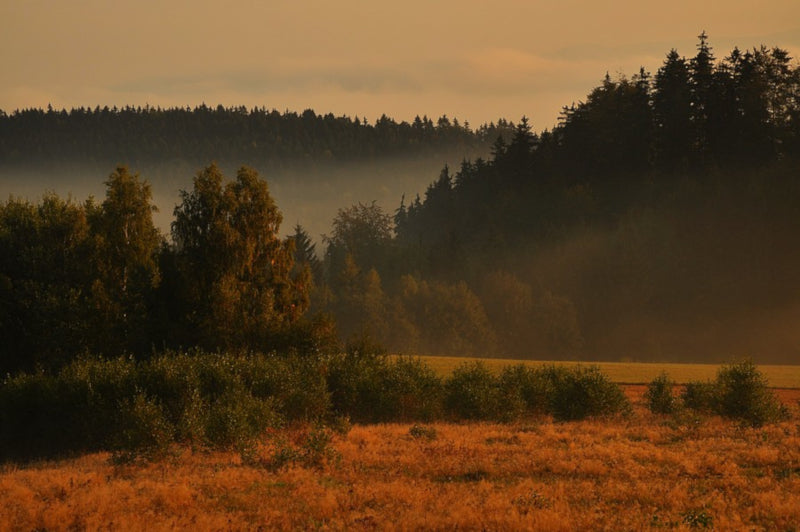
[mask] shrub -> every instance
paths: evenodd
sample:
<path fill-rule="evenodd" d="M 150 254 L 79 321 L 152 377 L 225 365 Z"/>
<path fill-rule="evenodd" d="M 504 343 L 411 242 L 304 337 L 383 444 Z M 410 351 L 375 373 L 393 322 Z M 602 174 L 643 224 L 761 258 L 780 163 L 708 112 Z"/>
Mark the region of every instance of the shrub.
<path fill-rule="evenodd" d="M 499 380 L 502 407 L 504 411 L 508 412 L 508 417 L 517 417 L 527 414 L 545 414 L 548 410 L 549 396 L 552 392 L 552 383 L 544 371 L 534 369 L 519 363 L 518 365 L 505 367 L 501 373 Z"/>
<path fill-rule="evenodd" d="M 94 442 L 85 440 L 83 432 L 74 430 L 86 413 L 87 393 L 86 387 L 74 382 L 66 383 L 51 375 L 40 373 L 35 374 L 22 374 L 6 379 L 0 388 L 0 457 L 6 459 L 27 459 L 42 456 L 58 455 L 71 450 L 90 450 Z"/>
<path fill-rule="evenodd" d="M 715 383 L 716 407 L 719 414 L 726 417 L 742 420 L 754 426 L 760 426 L 764 424 L 778 421 L 785 416 L 785 412 L 780 403 L 774 395 L 768 388 L 766 377 L 760 372 L 751 360 L 745 360 L 740 362 L 724 365 L 718 372 Z"/>
<path fill-rule="evenodd" d="M 293 354 L 288 356 L 268 355 L 254 355 L 244 358 L 241 379 L 254 396 L 260 398 L 271 398 L 275 408 L 286 421 L 318 421 L 327 417 L 332 406 L 326 378 L 327 369 L 321 361 L 313 358 Z"/>
<path fill-rule="evenodd" d="M 252 446 L 254 441 L 269 428 L 279 425 L 279 417 L 276 413 L 270 400 L 255 398 L 245 390 L 241 388 L 228 390 L 209 403 L 208 412 L 205 429 L 206 441 L 214 447 L 222 448 L 235 449 L 242 451 Z"/>
<path fill-rule="evenodd" d="M 154 399 L 148 397 L 142 392 L 138 392 L 134 397 L 121 402 L 119 406 L 119 414 L 115 429 L 111 438 L 111 446 L 114 451 L 113 460 L 119 462 L 130 462 L 139 459 L 147 460 L 164 455 L 173 440 L 173 430 L 166 418 L 160 404 Z"/>
<path fill-rule="evenodd" d="M 372 422 L 426 420 L 436 418 L 440 414 L 441 381 L 432 369 L 417 359 L 403 357 L 395 359 L 382 355 L 353 351 L 332 359 L 329 367 L 328 382 L 335 414 L 346 416 L 358 422 Z"/>
<path fill-rule="evenodd" d="M 663 414 L 669 414 L 675 412 L 678 408 L 678 402 L 673 393 L 674 383 L 666 373 L 662 372 L 649 384 L 645 396 L 649 410 L 654 413 Z"/>
<path fill-rule="evenodd" d="M 458 419 L 486 420 L 499 418 L 500 408 L 500 392 L 498 380 L 481 361 L 463 364 L 455 368 L 451 377 L 445 382 L 445 405 L 448 413 Z"/>
<path fill-rule="evenodd" d="M 431 368 L 418 359 L 403 357 L 389 361 L 382 369 L 381 384 L 385 393 L 384 407 L 379 413 L 383 421 L 407 421 L 418 420 L 427 421 L 437 418 L 441 415 L 442 381 Z"/>
<path fill-rule="evenodd" d="M 716 408 L 715 385 L 710 382 L 704 382 L 694 381 L 686 384 L 682 396 L 683 403 L 686 407 L 703 412 L 715 412 Z"/>
<path fill-rule="evenodd" d="M 550 397 L 550 413 L 558 420 L 563 421 L 584 419 L 593 416 L 608 416 L 623 413 L 627 413 L 630 409 L 630 405 L 621 388 L 616 384 L 612 382 L 595 366 L 586 367 L 578 366 L 571 368 L 553 366 L 542 370 L 547 378 L 551 380 L 552 391 Z"/>

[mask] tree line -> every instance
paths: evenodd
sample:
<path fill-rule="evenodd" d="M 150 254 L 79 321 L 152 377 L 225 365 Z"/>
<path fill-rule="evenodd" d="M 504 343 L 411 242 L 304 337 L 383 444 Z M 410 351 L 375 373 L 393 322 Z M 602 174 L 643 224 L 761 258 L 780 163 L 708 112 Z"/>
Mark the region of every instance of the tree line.
<path fill-rule="evenodd" d="M 92 198 L 80 203 L 48 193 L 39 204 L 12 198 L 0 206 L 0 333 L 4 339 L 0 351 L 0 372 L 59 368 L 83 354 L 114 356 L 124 353 L 144 357 L 168 346 L 196 346 L 208 349 L 284 349 L 296 333 L 308 306 L 309 272 L 295 267 L 293 240 L 278 237 L 282 218 L 264 180 L 253 170 L 243 167 L 232 181 L 225 178 L 215 164 L 197 173 L 192 191 L 183 191 L 172 226 L 172 242 L 168 242 L 153 225 L 150 184 L 124 167 L 117 168 L 106 181 L 106 197 L 101 203 Z"/>
<path fill-rule="evenodd" d="M 436 119 L 418 116 L 411 122 L 400 122 L 383 115 L 371 123 L 365 118 L 316 114 L 313 110 L 280 112 L 274 109 L 237 107 L 209 107 L 204 104 L 193 108 L 132 107 L 55 109 L 51 107 L 16 110 L 9 114 L 0 109 L 0 162 L 10 165 L 75 162 L 112 165 L 122 161 L 134 166 L 175 159 L 194 162 L 215 160 L 223 164 L 247 165 L 272 171 L 368 160 L 381 157 L 462 157 L 483 154 L 497 135 L 508 133 L 513 126 L 504 119 L 472 129 L 468 122 L 461 123 L 444 115 Z"/>

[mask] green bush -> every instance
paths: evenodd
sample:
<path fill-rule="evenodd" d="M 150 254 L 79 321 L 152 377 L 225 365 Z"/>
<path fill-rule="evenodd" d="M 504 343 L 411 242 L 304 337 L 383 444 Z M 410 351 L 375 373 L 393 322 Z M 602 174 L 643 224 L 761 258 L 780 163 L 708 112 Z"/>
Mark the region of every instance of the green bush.
<path fill-rule="evenodd" d="M 70 451 L 91 450 L 94 443 L 83 438 L 84 433 L 74 428 L 83 422 L 81 418 L 87 413 L 87 391 L 85 386 L 75 386 L 76 383 L 66 383 L 50 375 L 38 373 L 36 374 L 21 374 L 7 379 L 3 382 L 0 395 L 0 457 L 7 459 L 27 459 L 42 456 L 56 456 Z"/>
<path fill-rule="evenodd" d="M 663 372 L 649 383 L 645 396 L 649 410 L 654 413 L 663 414 L 668 414 L 673 413 L 679 409 L 679 403 L 673 392 L 675 383 L 670 379 L 666 373 Z"/>
<path fill-rule="evenodd" d="M 552 383 L 544 371 L 538 370 L 522 364 L 505 367 L 501 373 L 499 380 L 502 408 L 507 413 L 507 417 L 513 418 L 525 415 L 540 415 L 548 412 L 549 397 L 552 392 Z"/>
<path fill-rule="evenodd" d="M 691 381 L 687 383 L 681 396 L 684 406 L 698 411 L 711 413 L 716 411 L 716 394 L 715 385 L 710 382 Z"/>
<path fill-rule="evenodd" d="M 460 419 L 471 420 L 488 420 L 500 418 L 501 393 L 498 380 L 482 362 L 472 362 L 463 364 L 455 368 L 451 376 L 445 383 L 445 406 L 450 416 Z"/>
<path fill-rule="evenodd" d="M 326 379 L 327 369 L 322 360 L 298 355 L 281 356 L 274 355 L 252 355 L 243 359 L 241 377 L 245 385 L 256 398 L 269 398 L 274 402 L 274 406 L 285 421 L 319 421 L 327 416 L 331 407 L 331 400 Z"/>
<path fill-rule="evenodd" d="M 785 410 L 775 396 L 768 388 L 766 377 L 760 372 L 751 360 L 745 360 L 740 362 L 724 365 L 718 372 L 715 383 L 716 407 L 718 413 L 725 417 L 742 420 L 754 426 L 760 426 L 764 424 L 778 421 L 785 417 Z"/>
<path fill-rule="evenodd" d="M 719 370 L 714 382 L 692 382 L 687 384 L 683 397 L 685 406 L 697 410 L 739 420 L 754 426 L 758 426 L 779 421 L 787 416 L 786 409 L 769 389 L 766 378 L 750 359 L 723 365 Z"/>
<path fill-rule="evenodd" d="M 110 443 L 114 452 L 113 459 L 118 462 L 130 462 L 139 459 L 147 460 L 163 456 L 173 441 L 173 428 L 167 420 L 163 410 L 157 400 L 150 398 L 143 392 L 137 392 L 135 396 L 120 403 L 119 408 L 119 415 L 115 425 L 115 429 L 110 438 Z"/>
<path fill-rule="evenodd" d="M 441 381 L 432 369 L 417 359 L 403 357 L 394 359 L 381 355 L 354 351 L 331 359 L 328 375 L 328 385 L 331 395 L 334 414 L 346 416 L 357 422 L 372 422 L 430 420 L 440 415 L 442 386 Z"/>
<path fill-rule="evenodd" d="M 598 416 L 609 416 L 629 412 L 630 405 L 621 388 L 616 384 L 612 382 L 595 366 L 586 367 L 580 366 L 569 368 L 552 366 L 541 370 L 550 381 L 552 388 L 550 395 L 550 412 L 556 420 L 563 421 L 576 420 Z"/>
<path fill-rule="evenodd" d="M 208 414 L 206 419 L 205 436 L 208 443 L 214 447 L 221 448 L 242 450 L 252 446 L 253 442 L 269 428 L 278 425 L 280 419 L 273 407 L 272 402 L 268 399 L 261 399 L 253 397 L 245 389 L 229 389 L 209 403 Z"/>

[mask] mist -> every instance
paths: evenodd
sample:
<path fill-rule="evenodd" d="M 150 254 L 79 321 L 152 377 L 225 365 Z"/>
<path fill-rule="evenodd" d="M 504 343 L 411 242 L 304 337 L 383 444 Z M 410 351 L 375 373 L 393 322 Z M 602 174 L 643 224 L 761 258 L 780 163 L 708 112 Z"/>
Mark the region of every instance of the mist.
<path fill-rule="evenodd" d="M 283 222 L 280 229 L 282 237 L 293 234 L 295 225 L 300 224 L 317 244 L 318 253 L 322 252 L 322 235 L 329 233 L 331 224 L 339 209 L 359 203 L 369 204 L 375 202 L 388 212 L 394 212 L 404 195 L 408 204 L 417 194 L 424 195 L 425 189 L 445 164 L 453 166 L 461 161 L 433 158 L 421 160 L 418 156 L 336 164 L 328 167 L 289 168 L 282 170 L 266 170 L 256 165 L 252 166 L 268 184 L 271 194 L 283 216 Z M 91 196 L 101 202 L 105 195 L 104 181 L 114 169 L 114 165 L 62 163 L 56 165 L 0 167 L 0 194 L 4 201 L 10 196 L 22 198 L 36 204 L 45 193 L 52 192 L 63 198 L 71 197 L 75 202 L 82 202 Z M 179 203 L 181 190 L 191 191 L 194 175 L 212 161 L 192 163 L 178 160 L 127 166 L 131 170 L 150 183 L 153 196 L 153 203 L 159 210 L 153 214 L 154 224 L 169 239 L 174 207 Z M 221 162 L 220 167 L 228 178 L 232 180 L 241 164 Z"/>

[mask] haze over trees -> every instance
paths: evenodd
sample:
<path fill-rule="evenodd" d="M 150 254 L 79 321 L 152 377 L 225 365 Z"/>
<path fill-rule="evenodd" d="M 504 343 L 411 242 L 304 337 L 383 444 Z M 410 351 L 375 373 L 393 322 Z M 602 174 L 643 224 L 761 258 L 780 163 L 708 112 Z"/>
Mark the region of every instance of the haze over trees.
<path fill-rule="evenodd" d="M 230 182 L 213 163 L 196 174 L 192 188 L 181 193 L 168 241 L 154 227 L 150 185 L 121 165 L 108 179 L 105 201 L 80 203 L 48 194 L 37 204 L 13 198 L 0 206 L 0 315 L 2 371 L 61 365 L 82 353 L 148 355 L 154 348 L 200 346 L 208 349 L 315 350 L 337 325 L 339 340 L 355 345 L 381 344 L 393 352 L 542 358 L 720 360 L 746 353 L 761 361 L 794 361 L 800 349 L 800 335 L 794 326 L 800 315 L 800 255 L 795 242 L 800 226 L 800 70 L 781 48 L 736 49 L 718 60 L 704 33 L 692 58 L 670 50 L 658 72 L 604 79 L 583 101 L 565 107 L 557 127 L 536 133 L 524 116 L 516 125 L 505 121 L 475 130 L 444 118 L 399 124 L 384 116 L 372 126 L 358 119 L 240 109 L 26 110 L 0 116 L 0 159 L 5 165 L 40 159 L 57 165 L 69 159 L 123 157 L 132 164 L 152 158 L 186 156 L 251 163 L 324 166 L 325 160 L 356 161 L 389 154 L 430 153 L 459 146 L 488 148 L 489 157 L 465 158 L 458 168 L 444 167 L 422 196 L 401 199 L 395 211 L 370 202 L 340 207 L 324 240 L 315 242 L 300 220 L 289 237 L 279 235 L 282 219 L 265 181 L 251 167 L 242 167 Z"/>

